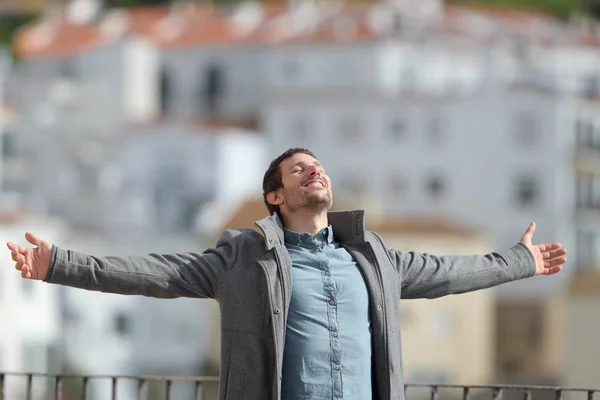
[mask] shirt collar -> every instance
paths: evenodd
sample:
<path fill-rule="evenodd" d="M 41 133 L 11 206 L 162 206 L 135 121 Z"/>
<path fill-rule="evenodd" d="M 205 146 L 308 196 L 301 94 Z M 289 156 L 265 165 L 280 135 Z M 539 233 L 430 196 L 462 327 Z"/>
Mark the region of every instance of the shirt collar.
<path fill-rule="evenodd" d="M 293 244 L 297 245 L 308 244 L 320 243 L 327 244 L 332 244 L 334 241 L 333 227 L 330 224 L 328 227 L 324 228 L 319 231 L 314 240 L 309 233 L 300 233 L 284 228 L 284 240 L 286 244 Z"/>

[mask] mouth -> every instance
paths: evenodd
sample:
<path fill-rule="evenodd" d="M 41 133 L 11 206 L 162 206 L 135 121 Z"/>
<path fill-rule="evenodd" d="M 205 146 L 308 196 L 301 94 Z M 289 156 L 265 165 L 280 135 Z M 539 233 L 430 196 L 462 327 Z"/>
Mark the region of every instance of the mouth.
<path fill-rule="evenodd" d="M 320 180 L 311 180 L 304 185 L 302 186 L 306 187 L 325 188 L 325 183 Z"/>

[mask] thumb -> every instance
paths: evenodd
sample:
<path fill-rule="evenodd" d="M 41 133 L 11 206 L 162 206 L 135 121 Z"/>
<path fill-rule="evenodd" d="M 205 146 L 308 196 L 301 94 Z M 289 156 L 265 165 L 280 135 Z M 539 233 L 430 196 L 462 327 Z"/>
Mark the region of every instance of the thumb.
<path fill-rule="evenodd" d="M 536 227 L 535 222 L 531 222 L 529 226 L 523 235 L 521 239 L 521 243 L 526 244 L 531 244 L 532 242 L 533 235 L 535 231 Z"/>
<path fill-rule="evenodd" d="M 26 240 L 30 243 L 36 246 L 40 246 L 42 242 L 40 238 L 32 233 L 28 232 L 25 235 Z"/>

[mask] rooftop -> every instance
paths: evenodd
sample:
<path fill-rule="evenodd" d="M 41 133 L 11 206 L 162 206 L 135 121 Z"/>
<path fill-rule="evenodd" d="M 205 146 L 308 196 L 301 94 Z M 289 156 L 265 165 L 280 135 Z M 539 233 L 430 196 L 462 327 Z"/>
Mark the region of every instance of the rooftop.
<path fill-rule="evenodd" d="M 469 7 L 450 5 L 417 14 L 410 8 L 405 9 L 394 3 L 356 3 L 346 4 L 333 0 L 329 2 L 305 3 L 292 7 L 284 3 L 269 2 L 263 3 L 246 2 L 237 6 L 217 7 L 207 3 L 190 3 L 174 6 L 150 6 L 105 10 L 94 18 L 76 18 L 75 14 L 66 10 L 50 13 L 19 30 L 12 41 L 16 54 L 25 58 L 66 56 L 112 43 L 133 34 L 141 36 L 163 48 L 234 44 L 288 45 L 301 43 L 348 42 L 373 41 L 397 35 L 396 28 L 401 28 L 400 36 L 406 33 L 403 29 L 426 29 L 429 33 L 460 37 L 480 43 L 514 37 L 542 45 L 565 44 L 598 47 L 600 40 L 543 13 L 495 8 Z M 405 16 L 399 21 L 395 16 Z"/>

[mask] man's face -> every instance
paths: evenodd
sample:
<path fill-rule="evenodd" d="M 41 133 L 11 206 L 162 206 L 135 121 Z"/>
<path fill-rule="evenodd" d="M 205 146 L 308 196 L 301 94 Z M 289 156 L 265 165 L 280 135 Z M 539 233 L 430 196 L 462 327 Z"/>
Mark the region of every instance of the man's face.
<path fill-rule="evenodd" d="M 331 182 L 320 163 L 314 158 L 306 154 L 301 153 L 297 153 L 283 161 L 280 165 L 282 177 L 283 188 L 278 189 L 278 195 L 282 201 L 280 208 L 282 212 L 294 212 L 300 209 L 305 208 L 315 212 L 327 211 L 331 208 L 333 199 L 331 187 Z"/>

